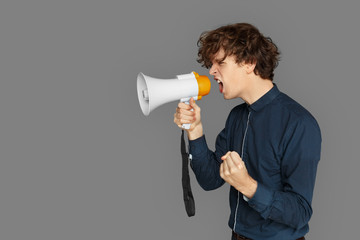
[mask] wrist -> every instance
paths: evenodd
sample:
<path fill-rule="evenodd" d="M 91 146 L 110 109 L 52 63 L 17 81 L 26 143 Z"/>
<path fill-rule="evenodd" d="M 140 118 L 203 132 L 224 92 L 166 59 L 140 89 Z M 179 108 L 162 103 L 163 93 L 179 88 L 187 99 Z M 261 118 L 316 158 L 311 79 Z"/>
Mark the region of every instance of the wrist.
<path fill-rule="evenodd" d="M 250 177 L 249 182 L 245 188 L 240 191 L 241 193 L 249 199 L 250 199 L 255 195 L 257 188 L 258 184 L 257 181 Z"/>
<path fill-rule="evenodd" d="M 203 134 L 203 128 L 201 123 L 197 124 L 199 125 L 196 125 L 193 129 L 187 130 L 187 133 L 189 140 L 194 140 L 201 137 Z"/>

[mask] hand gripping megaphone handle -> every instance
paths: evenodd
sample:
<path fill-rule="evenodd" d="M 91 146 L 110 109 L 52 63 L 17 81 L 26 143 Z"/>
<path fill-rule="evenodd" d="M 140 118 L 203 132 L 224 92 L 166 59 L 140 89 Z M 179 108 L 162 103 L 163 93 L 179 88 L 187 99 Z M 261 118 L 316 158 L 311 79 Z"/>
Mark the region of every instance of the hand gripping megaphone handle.
<path fill-rule="evenodd" d="M 191 103 L 189 103 L 191 98 L 191 97 L 187 97 L 189 98 L 184 98 L 180 99 L 180 102 L 182 102 L 188 105 Z M 191 124 L 182 124 L 182 128 L 185 129 L 190 129 Z M 194 100 L 196 100 L 199 98 L 196 96 L 192 97 L 194 98 Z M 193 111 L 193 109 L 190 110 Z"/>

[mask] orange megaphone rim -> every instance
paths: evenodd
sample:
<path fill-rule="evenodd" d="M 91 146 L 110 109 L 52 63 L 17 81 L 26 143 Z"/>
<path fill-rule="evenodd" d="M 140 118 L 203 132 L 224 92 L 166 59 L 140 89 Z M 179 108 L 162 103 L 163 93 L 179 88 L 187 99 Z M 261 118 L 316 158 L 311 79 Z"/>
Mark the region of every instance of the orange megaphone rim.
<path fill-rule="evenodd" d="M 192 73 L 194 74 L 198 84 L 198 100 L 199 100 L 204 96 L 208 94 L 209 94 L 211 87 L 211 83 L 208 77 L 204 75 L 199 75 L 198 73 L 194 72 Z"/>

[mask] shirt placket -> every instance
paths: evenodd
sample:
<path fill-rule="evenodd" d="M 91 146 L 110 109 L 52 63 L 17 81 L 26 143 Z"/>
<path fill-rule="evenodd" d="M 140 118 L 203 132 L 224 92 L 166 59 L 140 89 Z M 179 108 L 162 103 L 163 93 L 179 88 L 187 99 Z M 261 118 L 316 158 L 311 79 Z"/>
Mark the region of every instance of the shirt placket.
<path fill-rule="evenodd" d="M 250 120 L 251 112 L 250 110 L 247 117 L 247 121 L 245 130 L 242 143 L 241 152 L 241 157 L 243 160 L 244 162 L 244 153 L 245 143 L 247 135 Z M 239 204 L 240 197 L 240 193 L 241 192 L 237 191 L 237 203 L 234 216 L 234 220 L 233 231 L 235 231 L 235 229 L 237 221 L 237 215 Z M 242 197 L 245 199 L 243 200 L 248 201 L 248 199 L 244 196 Z"/>

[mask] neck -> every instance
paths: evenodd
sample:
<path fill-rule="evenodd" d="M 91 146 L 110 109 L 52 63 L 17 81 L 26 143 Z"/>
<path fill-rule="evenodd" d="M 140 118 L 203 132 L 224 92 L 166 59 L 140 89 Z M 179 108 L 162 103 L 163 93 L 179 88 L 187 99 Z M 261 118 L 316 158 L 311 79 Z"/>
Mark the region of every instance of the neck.
<path fill-rule="evenodd" d="M 242 96 L 241 97 L 246 103 L 250 105 L 257 101 L 259 99 L 264 95 L 274 86 L 272 81 L 268 79 L 263 79 L 257 76 L 256 77 L 252 79 L 251 83 L 252 83 L 249 87 L 247 92 Z"/>

